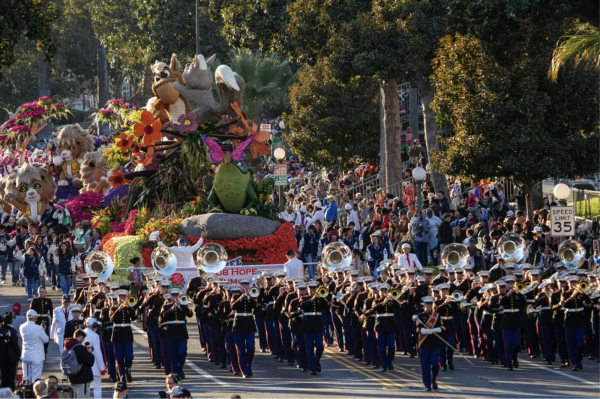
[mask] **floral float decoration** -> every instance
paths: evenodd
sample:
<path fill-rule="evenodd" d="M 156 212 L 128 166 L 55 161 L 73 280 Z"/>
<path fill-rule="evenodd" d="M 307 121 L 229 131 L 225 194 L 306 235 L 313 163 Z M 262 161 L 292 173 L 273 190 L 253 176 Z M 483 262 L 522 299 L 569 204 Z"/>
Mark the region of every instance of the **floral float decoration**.
<path fill-rule="evenodd" d="M 50 97 L 40 97 L 38 101 L 30 102 L 23 104 L 17 109 L 15 113 L 9 113 L 10 119 L 0 125 L 0 146 L 16 150 L 19 155 L 19 165 L 25 164 L 26 159 L 25 153 L 30 142 L 38 132 L 44 128 L 53 117 L 59 119 L 72 114 L 62 103 L 54 103 Z"/>

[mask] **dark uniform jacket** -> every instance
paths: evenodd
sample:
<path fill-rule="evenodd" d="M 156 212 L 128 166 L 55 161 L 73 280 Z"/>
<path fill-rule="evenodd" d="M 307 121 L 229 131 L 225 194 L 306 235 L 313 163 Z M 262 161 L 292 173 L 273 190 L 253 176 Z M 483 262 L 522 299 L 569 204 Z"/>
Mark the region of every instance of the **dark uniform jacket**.
<path fill-rule="evenodd" d="M 521 315 L 525 310 L 526 306 L 525 305 L 526 303 L 523 295 L 522 295 L 514 291 L 508 295 L 504 295 L 500 300 L 500 304 L 503 309 L 503 316 L 502 321 L 501 328 L 506 329 L 516 329 L 521 327 Z"/>
<path fill-rule="evenodd" d="M 173 341 L 185 340 L 189 339 L 186 322 L 186 317 L 192 317 L 193 314 L 187 305 L 176 306 L 173 304 L 164 304 L 162 307 L 159 318 L 159 323 L 163 325 L 165 329 L 164 340 Z"/>
<path fill-rule="evenodd" d="M 290 303 L 288 310 L 290 317 L 290 326 L 292 334 L 297 335 L 302 334 L 302 327 L 303 317 L 299 306 L 301 298 L 294 298 Z"/>
<path fill-rule="evenodd" d="M 589 324 L 589 317 L 586 321 L 585 313 L 586 308 L 590 307 L 592 303 L 589 296 L 579 291 L 568 291 L 563 293 L 565 298 L 563 306 L 565 310 L 564 323 L 564 328 L 582 328 Z"/>
<path fill-rule="evenodd" d="M 375 325 L 374 328 L 377 333 L 391 333 L 397 331 L 397 325 L 395 321 L 395 313 L 398 309 L 399 306 L 397 302 L 389 299 L 390 298 L 386 298 L 375 301 L 373 307 L 364 313 L 368 316 L 374 314 L 376 315 Z"/>
<path fill-rule="evenodd" d="M 255 333 L 257 330 L 253 315 L 253 311 L 257 306 L 257 301 L 244 295 L 242 295 L 231 304 L 231 308 L 234 313 L 233 327 L 232 332 L 235 334 L 244 334 Z"/>
<path fill-rule="evenodd" d="M 35 324 L 41 325 L 44 320 L 47 326 L 51 326 L 51 318 L 53 314 L 53 307 L 51 299 L 47 298 L 42 299 L 38 297 L 39 298 L 33 298 L 30 304 L 30 308 L 36 311 L 39 316 Z"/>
<path fill-rule="evenodd" d="M 551 309 L 551 299 L 545 294 L 541 292 L 536 295 L 536 296 L 532 305 L 536 309 L 541 309 L 541 311 L 538 315 L 536 322 L 537 325 L 550 325 L 552 322 L 552 315 L 553 313 Z"/>
<path fill-rule="evenodd" d="M 110 308 L 107 306 L 101 310 L 101 313 L 99 319 L 101 323 L 102 327 L 102 332 L 103 336 L 102 337 L 105 342 L 112 342 L 112 334 L 113 324 L 110 318 L 110 313 L 112 310 L 116 310 L 116 307 Z"/>
<path fill-rule="evenodd" d="M 77 329 L 84 329 L 85 327 L 85 323 L 83 319 L 73 319 L 71 320 L 66 322 L 65 327 L 64 339 L 66 340 L 68 338 L 73 338 L 74 334 Z"/>
<path fill-rule="evenodd" d="M 441 345 L 440 339 L 434 334 L 429 334 L 422 342 L 419 349 L 432 350 L 439 349 Z M 432 314 L 423 312 L 417 315 L 419 319 L 425 324 L 427 324 L 427 322 L 430 318 Z M 440 317 L 439 316 L 437 320 L 432 328 L 435 328 L 445 326 Z M 419 322 L 416 328 L 425 328 Z M 419 333 L 419 341 L 423 337 Z"/>
<path fill-rule="evenodd" d="M 449 336 L 455 334 L 455 325 L 453 322 L 453 316 L 457 314 L 460 311 L 458 303 L 451 299 L 448 303 L 445 303 L 445 299 L 441 299 L 436 301 L 435 302 L 437 311 L 446 329 L 442 331 L 442 336 Z"/>
<path fill-rule="evenodd" d="M 324 332 L 322 313 L 328 310 L 328 302 L 323 298 L 311 296 L 313 297 L 303 297 L 300 302 L 299 306 L 303 313 L 302 332 L 305 333 L 313 333 Z"/>
<path fill-rule="evenodd" d="M 111 342 L 115 344 L 122 344 L 129 343 L 134 341 L 133 334 L 131 326 L 126 326 L 131 324 L 136 318 L 136 313 L 134 309 L 124 304 L 123 304 L 109 312 L 110 318 L 113 323 L 113 329 Z"/>

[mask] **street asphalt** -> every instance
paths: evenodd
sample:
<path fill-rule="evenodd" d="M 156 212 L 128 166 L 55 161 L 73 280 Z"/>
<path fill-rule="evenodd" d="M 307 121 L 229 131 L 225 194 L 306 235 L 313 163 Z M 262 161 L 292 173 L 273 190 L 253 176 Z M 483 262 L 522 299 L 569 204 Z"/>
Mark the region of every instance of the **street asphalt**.
<path fill-rule="evenodd" d="M 186 378 L 182 385 L 191 391 L 194 398 L 229 398 L 236 393 L 243 398 L 319 398 L 323 397 L 342 398 L 356 397 L 367 398 L 429 397 L 444 398 L 565 398 L 600 397 L 600 366 L 595 360 L 584 360 L 583 370 L 576 372 L 556 366 L 547 366 L 539 359 L 532 359 L 520 354 L 520 367 L 512 372 L 498 366 L 492 366 L 481 359 L 469 359 L 474 366 L 455 354 L 455 371 L 440 372 L 438 379 L 439 391 L 426 392 L 421 381 L 419 359 L 396 355 L 394 370 L 383 373 L 356 361 L 337 350 L 337 346 L 326 348 L 322 361 L 322 372 L 316 376 L 275 360 L 270 354 L 257 352 L 253 366 L 253 378 L 244 379 L 208 362 L 200 347 L 195 319 L 190 319 L 188 325 L 190 336 L 185 374 Z M 133 382 L 129 384 L 129 398 L 157 398 L 157 391 L 165 389 L 163 370 L 157 370 L 151 365 L 146 335 L 142 330 L 140 323 L 136 323 L 134 329 L 134 345 Z M 10 311 L 14 302 L 21 302 L 24 314 L 29 305 L 23 286 L 0 285 L 0 315 Z M 43 375 L 60 374 L 58 345 L 51 343 Z M 111 398 L 113 386 L 106 376 L 103 386 L 103 397 Z M 56 306 L 60 306 L 60 292 L 50 290 L 48 295 Z"/>

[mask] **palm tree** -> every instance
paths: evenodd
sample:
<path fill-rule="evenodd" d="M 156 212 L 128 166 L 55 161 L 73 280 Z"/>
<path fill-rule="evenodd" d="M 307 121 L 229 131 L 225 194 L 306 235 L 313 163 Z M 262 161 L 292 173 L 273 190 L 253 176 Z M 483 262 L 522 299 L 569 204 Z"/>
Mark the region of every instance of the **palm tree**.
<path fill-rule="evenodd" d="M 548 74 L 553 81 L 556 80 L 559 70 L 563 66 L 569 61 L 574 60 L 575 65 L 583 62 L 600 70 L 600 50 L 599 35 L 597 31 L 595 34 L 590 34 L 567 36 L 564 37 L 562 42 L 558 45 L 554 51 L 551 65 Z"/>
<path fill-rule="evenodd" d="M 291 74 L 289 61 L 275 54 L 264 54 L 260 52 L 253 52 L 249 50 L 234 50 L 229 53 L 230 60 L 229 64 L 232 70 L 242 77 L 246 84 L 244 92 L 244 106 L 248 119 L 256 121 L 258 120 L 262 111 L 266 105 L 273 109 L 284 109 L 287 105 L 287 97 L 288 89 L 295 79 L 295 74 Z"/>

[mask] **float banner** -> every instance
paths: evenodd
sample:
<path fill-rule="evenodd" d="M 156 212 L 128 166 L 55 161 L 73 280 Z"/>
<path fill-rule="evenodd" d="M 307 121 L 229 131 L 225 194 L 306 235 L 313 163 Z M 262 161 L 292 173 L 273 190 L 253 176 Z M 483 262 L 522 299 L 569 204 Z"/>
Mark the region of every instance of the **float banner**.
<path fill-rule="evenodd" d="M 271 273 L 273 273 L 278 270 L 283 270 L 283 264 L 254 265 L 240 265 L 238 266 L 226 266 L 221 272 L 217 274 L 220 280 L 228 281 L 229 284 L 239 284 L 239 279 L 244 278 L 252 279 L 252 277 L 260 271 L 266 270 Z"/>

